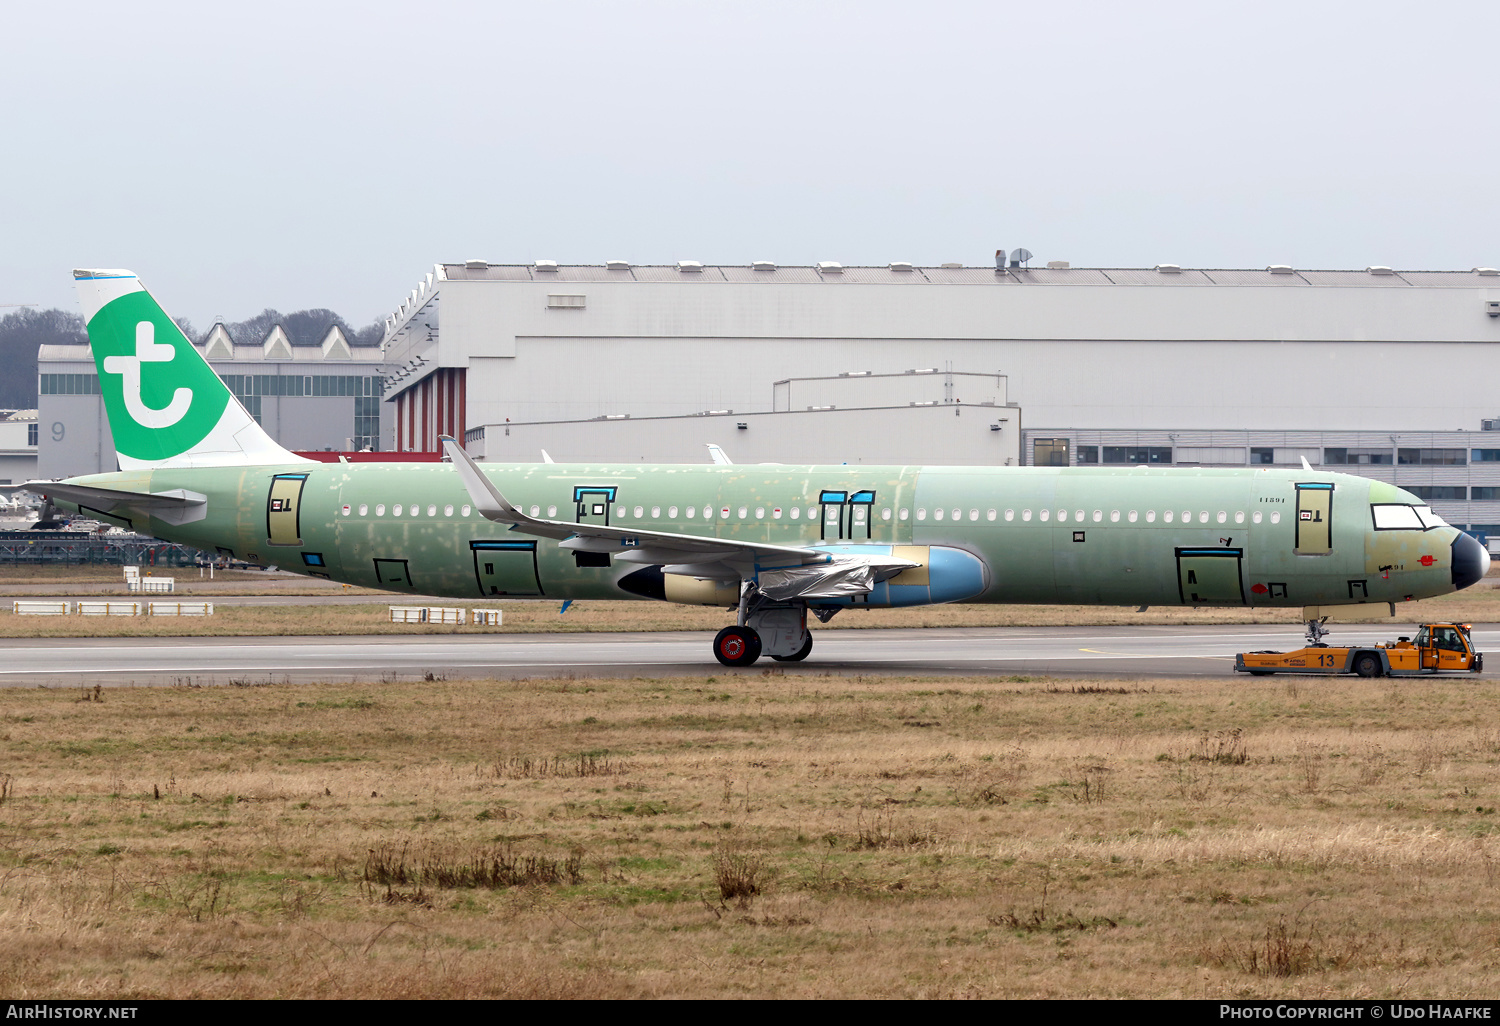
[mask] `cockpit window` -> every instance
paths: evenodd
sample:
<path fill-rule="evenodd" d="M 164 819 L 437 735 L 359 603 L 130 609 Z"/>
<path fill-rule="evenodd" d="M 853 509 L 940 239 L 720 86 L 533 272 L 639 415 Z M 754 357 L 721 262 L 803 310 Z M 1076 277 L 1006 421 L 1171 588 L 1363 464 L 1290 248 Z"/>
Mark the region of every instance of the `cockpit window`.
<path fill-rule="evenodd" d="M 1422 506 L 1417 506 L 1415 511 L 1426 529 L 1438 527 L 1448 526 L 1444 520 L 1438 515 L 1432 511 L 1430 507 Z"/>
<path fill-rule="evenodd" d="M 1425 530 L 1427 526 L 1419 516 L 1416 508 L 1405 504 L 1371 504 L 1375 530 Z"/>

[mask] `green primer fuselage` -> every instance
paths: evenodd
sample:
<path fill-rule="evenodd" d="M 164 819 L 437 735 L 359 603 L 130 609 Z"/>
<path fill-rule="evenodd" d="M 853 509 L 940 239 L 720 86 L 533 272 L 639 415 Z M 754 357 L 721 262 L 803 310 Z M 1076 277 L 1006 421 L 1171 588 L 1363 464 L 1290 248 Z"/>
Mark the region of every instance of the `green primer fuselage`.
<path fill-rule="evenodd" d="M 485 466 L 485 473 L 515 506 L 540 517 L 796 546 L 940 546 L 966 551 L 982 561 L 987 579 L 969 601 L 1138 605 L 1307 606 L 1401 601 L 1452 592 L 1452 527 L 1374 531 L 1370 503 L 1424 504 L 1394 486 L 1353 476 L 1289 469 L 1079 468 L 525 464 Z M 527 594 L 579 599 L 632 598 L 617 582 L 642 566 L 615 558 L 609 566 L 579 566 L 574 552 L 481 518 L 453 467 L 444 463 L 299 464 L 294 465 L 143 470 L 75 478 L 73 484 L 158 493 L 182 488 L 208 496 L 204 518 L 181 526 L 135 520 L 134 529 L 213 552 L 348 583 L 400 592 L 471 599 Z M 827 604 L 880 605 L 876 596 Z"/>

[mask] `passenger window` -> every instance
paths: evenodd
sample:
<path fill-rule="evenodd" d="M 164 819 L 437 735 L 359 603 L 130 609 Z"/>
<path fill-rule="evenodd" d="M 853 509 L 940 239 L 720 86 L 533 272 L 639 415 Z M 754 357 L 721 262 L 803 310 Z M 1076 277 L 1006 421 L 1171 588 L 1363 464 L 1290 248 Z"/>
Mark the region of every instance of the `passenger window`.
<path fill-rule="evenodd" d="M 1085 519 L 1085 514 L 1083 510 L 1077 510 L 1074 515 L 1075 521 L 1082 523 Z"/>
<path fill-rule="evenodd" d="M 1029 522 L 1032 517 L 1032 512 L 1029 508 L 1022 511 L 1022 518 L 1023 522 Z"/>
<path fill-rule="evenodd" d="M 1170 523 L 1174 522 L 1174 515 L 1172 510 L 1165 510 L 1163 513 L 1163 521 L 1166 523 Z"/>
<path fill-rule="evenodd" d="M 626 514 L 626 507 L 622 505 L 616 507 L 615 514 L 616 518 L 623 518 Z"/>
<path fill-rule="evenodd" d="M 1245 515 L 1243 510 L 1237 510 L 1235 513 L 1235 524 L 1243 524 L 1245 520 Z"/>
<path fill-rule="evenodd" d="M 994 509 L 989 509 L 986 514 L 988 521 L 995 521 L 997 518 L 997 511 Z"/>
<path fill-rule="evenodd" d="M 687 518 L 694 518 L 696 514 L 696 507 L 687 507 L 685 511 Z"/>
<path fill-rule="evenodd" d="M 945 510 L 938 508 L 934 510 L 934 520 L 943 520 L 945 516 Z"/>
<path fill-rule="evenodd" d="M 908 512 L 909 512 L 907 508 L 900 508 L 898 516 L 901 521 L 906 521 L 908 518 Z"/>
<path fill-rule="evenodd" d="M 800 519 L 801 513 L 801 508 L 792 508 L 790 511 L 790 517 L 794 520 Z"/>
<path fill-rule="evenodd" d="M 926 512 L 925 508 L 918 508 L 916 514 L 916 519 L 923 522 L 926 518 Z"/>
<path fill-rule="evenodd" d="M 809 507 L 806 513 L 807 519 L 812 520 L 817 519 L 817 509 L 814 507 Z M 831 511 L 830 522 L 836 522 L 837 518 L 837 510 Z"/>
<path fill-rule="evenodd" d="M 889 508 L 883 508 L 882 513 L 882 520 L 886 521 L 890 521 L 892 517 L 892 510 Z M 779 510 L 777 514 L 779 517 Z"/>
<path fill-rule="evenodd" d="M 403 512 L 403 505 L 398 504 L 393 507 L 392 512 L 393 516 L 401 516 Z"/>
<path fill-rule="evenodd" d="M 668 516 L 673 519 L 677 518 L 678 514 L 678 507 L 674 506 L 668 507 Z"/>
<path fill-rule="evenodd" d="M 557 508 L 554 504 L 547 507 L 547 518 L 555 518 L 557 514 Z M 464 515 L 468 516 L 468 507 L 464 507 Z"/>
<path fill-rule="evenodd" d="M 1280 519 L 1280 511 L 1272 511 L 1270 518 L 1271 523 L 1275 524 L 1279 523 Z"/>
<path fill-rule="evenodd" d="M 1099 510 L 1094 510 L 1092 514 L 1092 520 L 1096 523 L 1101 522 L 1103 518 L 1103 513 Z M 1118 513 L 1116 513 L 1113 519 L 1118 521 Z"/>
<path fill-rule="evenodd" d="M 1199 523 L 1208 523 L 1209 519 L 1209 512 L 1205 510 L 1206 511 L 1200 511 L 1199 516 Z"/>
<path fill-rule="evenodd" d="M 1119 510 L 1112 510 L 1110 516 L 1111 523 L 1116 523 L 1120 521 L 1121 515 Z"/>
<path fill-rule="evenodd" d="M 1154 523 L 1156 519 L 1156 512 L 1153 510 L 1148 510 L 1146 514 L 1146 521 L 1149 523 Z"/>
<path fill-rule="evenodd" d="M 1127 515 L 1127 519 L 1131 524 L 1137 522 L 1138 516 L 1138 512 L 1135 510 L 1130 510 Z"/>
<path fill-rule="evenodd" d="M 466 518 L 471 515 L 471 506 L 468 505 L 464 505 L 461 510 L 461 515 Z M 377 507 L 377 516 L 383 511 L 383 507 Z"/>
<path fill-rule="evenodd" d="M 969 511 L 969 521 L 977 521 L 979 517 L 979 512 L 976 508 Z M 993 513 L 990 518 L 993 519 Z"/>
<path fill-rule="evenodd" d="M 437 508 L 435 504 L 429 504 L 427 514 L 430 517 L 435 517 L 437 512 Z"/>
<path fill-rule="evenodd" d="M 1004 517 L 1007 522 L 1010 522 L 1014 520 L 1014 509 L 1007 509 L 1005 512 Z"/>
<path fill-rule="evenodd" d="M 764 507 L 757 507 L 755 511 L 755 518 L 759 520 L 764 519 L 765 513 Z"/>
<path fill-rule="evenodd" d="M 365 504 L 361 504 L 359 507 L 359 515 L 363 517 L 367 515 L 368 511 L 368 506 Z"/>
<path fill-rule="evenodd" d="M 747 507 L 738 507 L 738 517 L 741 519 L 745 519 L 747 516 Z"/>
<path fill-rule="evenodd" d="M 653 519 L 659 518 L 661 514 L 661 508 L 658 506 L 653 506 L 651 509 L 651 515 Z"/>
<path fill-rule="evenodd" d="M 633 516 L 638 519 L 643 517 L 644 513 L 644 510 L 642 506 L 635 506 L 633 510 Z"/>
<path fill-rule="evenodd" d="M 1039 512 L 1039 520 L 1042 522 L 1047 522 L 1050 517 L 1050 511 L 1046 509 L 1041 509 Z"/>
<path fill-rule="evenodd" d="M 1258 510 L 1255 510 L 1252 515 L 1252 522 L 1258 524 L 1262 522 L 1262 511 Z"/>
<path fill-rule="evenodd" d="M 385 504 L 377 504 L 376 509 L 375 515 L 378 517 L 384 516 L 386 509 Z"/>
<path fill-rule="evenodd" d="M 1068 517 L 1067 511 L 1061 509 L 1057 511 L 1057 518 L 1058 522 L 1066 522 Z"/>
<path fill-rule="evenodd" d="M 961 519 L 961 510 L 956 508 L 952 510 L 951 515 L 953 520 L 957 520 Z"/>
<path fill-rule="evenodd" d="M 1223 524 L 1227 522 L 1227 513 L 1224 511 L 1219 511 L 1216 518 L 1218 523 Z"/>
<path fill-rule="evenodd" d="M 444 517 L 453 517 L 454 507 L 451 505 L 445 505 L 444 510 Z M 363 506 L 361 511 L 363 514 Z"/>
<path fill-rule="evenodd" d="M 538 517 L 540 514 L 540 507 L 536 505 L 532 505 L 529 510 L 530 516 L 534 517 Z"/>

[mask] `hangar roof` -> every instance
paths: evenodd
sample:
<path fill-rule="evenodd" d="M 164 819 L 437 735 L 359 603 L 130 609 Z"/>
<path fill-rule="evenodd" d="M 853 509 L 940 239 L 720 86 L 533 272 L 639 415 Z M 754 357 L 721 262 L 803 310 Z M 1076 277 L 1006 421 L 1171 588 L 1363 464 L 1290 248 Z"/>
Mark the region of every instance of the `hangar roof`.
<path fill-rule="evenodd" d="M 903 264 L 892 266 L 779 266 L 763 262 L 763 270 L 749 265 L 705 265 L 689 262 L 667 265 L 571 265 L 483 264 L 473 261 L 439 265 L 447 281 L 482 281 L 591 282 L 598 281 L 837 284 L 1142 285 L 1182 286 L 1186 285 L 1353 286 L 1396 287 L 1421 286 L 1500 288 L 1500 276 L 1491 268 L 1478 268 L 1467 271 L 1394 271 L 1387 268 L 1318 270 L 1285 268 L 1221 269 L 1108 268 L 1007 268 L 1003 273 L 991 267 L 926 267 Z"/>

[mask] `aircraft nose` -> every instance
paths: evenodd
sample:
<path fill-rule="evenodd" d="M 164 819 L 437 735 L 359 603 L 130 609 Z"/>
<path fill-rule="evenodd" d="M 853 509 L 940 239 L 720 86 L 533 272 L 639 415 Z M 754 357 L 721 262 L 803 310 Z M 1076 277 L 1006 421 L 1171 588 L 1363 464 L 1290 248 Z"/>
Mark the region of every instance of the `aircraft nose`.
<path fill-rule="evenodd" d="M 1489 570 L 1491 560 L 1488 552 L 1473 536 L 1461 532 L 1452 544 L 1452 579 L 1455 590 L 1461 590 L 1483 579 Z"/>

